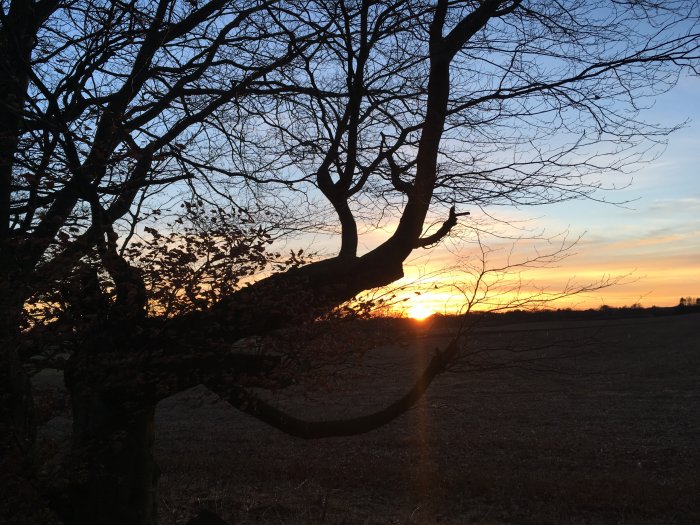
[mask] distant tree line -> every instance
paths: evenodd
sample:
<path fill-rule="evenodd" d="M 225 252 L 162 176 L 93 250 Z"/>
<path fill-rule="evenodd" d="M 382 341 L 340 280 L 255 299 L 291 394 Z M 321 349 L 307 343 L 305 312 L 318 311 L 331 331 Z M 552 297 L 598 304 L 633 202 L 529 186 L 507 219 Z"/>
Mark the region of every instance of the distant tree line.
<path fill-rule="evenodd" d="M 679 301 L 679 305 L 677 306 L 683 307 L 700 306 L 700 297 L 693 297 L 687 296 L 689 297 L 681 297 Z"/>
<path fill-rule="evenodd" d="M 482 326 L 518 323 L 557 321 L 607 320 L 648 317 L 662 317 L 700 311 L 700 298 L 685 297 L 678 305 L 669 307 L 652 306 L 646 307 L 639 303 L 635 303 L 630 306 L 617 307 L 606 305 L 602 305 L 596 309 L 592 308 L 579 310 L 570 308 L 534 310 L 524 310 L 516 309 L 505 312 L 492 312 L 475 314 L 481 316 L 480 325 Z M 431 318 L 431 327 L 450 329 L 459 320 L 459 316 L 434 314 Z"/>

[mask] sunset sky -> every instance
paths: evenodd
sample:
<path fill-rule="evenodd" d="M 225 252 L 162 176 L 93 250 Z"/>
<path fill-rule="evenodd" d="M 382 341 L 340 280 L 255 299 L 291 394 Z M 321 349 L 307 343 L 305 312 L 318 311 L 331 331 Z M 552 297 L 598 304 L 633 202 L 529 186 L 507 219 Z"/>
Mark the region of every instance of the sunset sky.
<path fill-rule="evenodd" d="M 670 306 L 678 304 L 680 296 L 700 296 L 700 79 L 685 77 L 671 92 L 660 97 L 654 107 L 646 113 L 646 121 L 669 125 L 689 120 L 688 124 L 669 138 L 668 146 L 659 158 L 632 174 L 630 186 L 608 196 L 613 201 L 631 201 L 623 207 L 593 202 L 571 202 L 551 206 L 517 210 L 497 210 L 500 216 L 525 220 L 529 229 L 545 229 L 550 235 L 568 228 L 571 238 L 583 234 L 571 257 L 551 267 L 533 270 L 523 275 L 529 286 L 546 288 L 555 292 L 570 281 L 581 284 L 607 276 L 624 276 L 622 284 L 572 297 L 555 304 L 560 307 L 593 308 L 603 305 L 618 306 L 640 303 L 644 306 Z M 423 293 L 419 296 L 411 292 L 411 299 L 404 303 L 409 314 L 419 316 L 431 311 L 443 312 L 456 310 L 464 302 L 458 294 L 444 287 L 451 274 L 430 277 L 431 272 L 456 263 L 454 248 L 448 244 L 420 254 L 407 269 L 406 284 L 423 275 Z M 496 241 L 493 261 L 507 252 L 510 243 Z M 523 242 L 520 249 L 526 253 L 533 245 Z M 467 256 L 470 249 L 467 245 L 460 250 Z M 472 216 L 479 217 L 478 209 Z"/>

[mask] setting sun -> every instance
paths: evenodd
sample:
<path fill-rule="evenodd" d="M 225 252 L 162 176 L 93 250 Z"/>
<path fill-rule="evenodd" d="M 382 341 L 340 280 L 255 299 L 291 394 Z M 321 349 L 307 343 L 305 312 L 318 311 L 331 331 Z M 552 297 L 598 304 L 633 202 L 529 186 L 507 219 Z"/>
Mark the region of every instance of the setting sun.
<path fill-rule="evenodd" d="M 431 307 L 425 304 L 417 304 L 409 307 L 407 311 L 408 316 L 413 319 L 418 320 L 423 320 L 435 313 Z"/>

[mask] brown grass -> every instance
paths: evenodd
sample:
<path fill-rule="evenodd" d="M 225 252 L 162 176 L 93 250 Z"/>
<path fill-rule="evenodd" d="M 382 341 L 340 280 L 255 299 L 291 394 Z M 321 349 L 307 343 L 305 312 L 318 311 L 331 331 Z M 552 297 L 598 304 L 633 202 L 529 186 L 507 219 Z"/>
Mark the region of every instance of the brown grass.
<path fill-rule="evenodd" d="M 471 337 L 473 347 L 553 344 L 538 354 L 550 358 L 536 364 L 558 369 L 554 373 L 513 368 L 490 371 L 464 371 L 441 377 L 415 409 L 389 426 L 363 436 L 307 441 L 288 437 L 229 407 L 201 387 L 166 400 L 159 406 L 157 452 L 161 468 L 160 521 L 164 525 L 185 523 L 198 507 L 207 507 L 232 524 L 283 523 L 295 524 L 342 523 L 479 523 L 483 524 L 700 523 L 700 314 L 624 321 L 552 323 L 493 329 Z M 414 339 L 408 346 L 386 347 L 372 352 L 356 384 L 336 395 L 322 394 L 321 400 L 279 401 L 298 414 L 329 417 L 358 414 L 380 405 L 402 391 L 441 339 L 437 336 Z M 572 340 L 585 343 L 573 351 Z"/>

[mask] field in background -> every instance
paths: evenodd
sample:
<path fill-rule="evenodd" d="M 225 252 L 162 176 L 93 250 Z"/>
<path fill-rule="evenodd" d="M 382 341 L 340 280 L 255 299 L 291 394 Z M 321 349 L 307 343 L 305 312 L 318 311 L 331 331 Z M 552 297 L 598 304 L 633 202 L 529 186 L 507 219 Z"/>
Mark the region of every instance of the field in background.
<path fill-rule="evenodd" d="M 286 523 L 295 524 L 334 523 L 524 523 L 700 523 L 700 314 L 648 318 L 557 320 L 488 327 L 473 336 L 474 349 L 497 348 L 491 360 L 529 359 L 518 367 L 468 371 L 440 376 L 417 407 L 387 427 L 362 436 L 309 441 L 291 438 L 232 408 L 201 387 L 162 401 L 157 410 L 157 454 L 161 469 L 160 522 L 164 525 L 185 523 L 199 507 L 213 510 L 231 524 Z M 403 392 L 435 347 L 445 341 L 437 326 L 402 345 L 382 347 L 366 356 L 365 370 L 345 391 L 295 403 L 279 400 L 297 414 L 312 417 L 342 417 L 369 412 Z M 540 348 L 524 354 L 502 351 L 517 344 Z"/>

